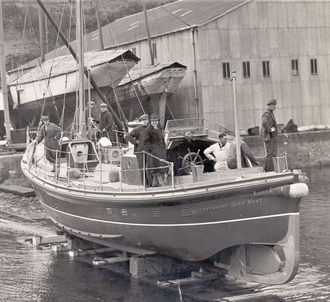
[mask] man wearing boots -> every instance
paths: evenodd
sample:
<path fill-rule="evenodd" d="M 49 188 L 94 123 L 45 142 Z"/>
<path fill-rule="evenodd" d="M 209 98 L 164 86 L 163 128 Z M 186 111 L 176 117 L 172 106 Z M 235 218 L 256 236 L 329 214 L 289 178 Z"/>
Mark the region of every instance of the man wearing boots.
<path fill-rule="evenodd" d="M 265 172 L 274 171 L 274 166 L 272 158 L 277 156 L 277 142 L 278 132 L 276 120 L 274 115 L 274 111 L 277 103 L 275 99 L 271 99 L 267 104 L 268 107 L 266 112 L 262 116 L 260 136 L 265 145 L 266 153 Z"/>

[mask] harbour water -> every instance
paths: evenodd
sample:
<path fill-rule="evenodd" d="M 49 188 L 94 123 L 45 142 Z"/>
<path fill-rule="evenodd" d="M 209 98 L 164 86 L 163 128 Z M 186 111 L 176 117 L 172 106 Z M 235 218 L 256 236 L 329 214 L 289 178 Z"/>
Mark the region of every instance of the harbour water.
<path fill-rule="evenodd" d="M 92 266 L 90 259 L 72 259 L 65 253 L 56 253 L 49 249 L 40 250 L 35 248 L 26 239 L 35 235 L 52 235 L 55 231 L 50 221 L 35 197 L 25 198 L 5 193 L 0 193 L 0 301 L 133 301 L 141 302 L 158 301 L 172 302 L 207 301 L 330 301 L 330 254 L 328 250 L 330 246 L 330 188 L 329 184 L 330 174 L 330 167 L 321 168 L 317 167 L 305 170 L 310 180 L 309 186 L 310 190 L 309 196 L 303 199 L 301 205 L 300 229 L 301 261 L 298 273 L 294 280 L 287 284 L 275 286 L 268 286 L 244 282 L 227 277 L 217 281 L 208 281 L 203 283 L 182 285 L 178 287 L 163 288 L 153 283 L 147 283 L 127 274 L 121 274 L 105 268 Z"/>

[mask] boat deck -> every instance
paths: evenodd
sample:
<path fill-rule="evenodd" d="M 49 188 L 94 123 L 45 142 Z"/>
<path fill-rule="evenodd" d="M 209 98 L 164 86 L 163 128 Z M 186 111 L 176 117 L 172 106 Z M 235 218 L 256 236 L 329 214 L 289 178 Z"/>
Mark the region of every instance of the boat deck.
<path fill-rule="evenodd" d="M 31 166 L 30 172 L 43 179 L 53 182 L 55 181 L 59 186 L 63 185 L 81 189 L 99 191 L 123 191 L 127 192 L 132 191 L 140 192 L 145 191 L 159 191 L 168 188 L 176 189 L 181 188 L 188 188 L 196 185 L 196 182 L 209 184 L 216 183 L 224 183 L 233 182 L 241 179 L 254 178 L 259 178 L 262 174 L 264 175 L 262 167 L 245 168 L 240 170 L 231 170 L 203 173 L 196 178 L 195 174 L 174 176 L 168 175 L 163 186 L 157 187 L 149 187 L 125 182 L 122 176 L 124 172 L 121 168 L 120 164 L 109 164 L 99 163 L 93 172 L 81 173 L 76 179 L 69 176 L 69 172 L 73 168 L 68 167 L 66 162 L 61 163 L 56 177 L 54 172 L 52 172 L 53 165 L 45 160 L 40 160 L 36 168 L 35 166 Z M 113 182 L 111 174 L 113 173 L 117 174 L 118 179 Z M 275 171 L 267 174 L 270 177 L 276 175 Z"/>

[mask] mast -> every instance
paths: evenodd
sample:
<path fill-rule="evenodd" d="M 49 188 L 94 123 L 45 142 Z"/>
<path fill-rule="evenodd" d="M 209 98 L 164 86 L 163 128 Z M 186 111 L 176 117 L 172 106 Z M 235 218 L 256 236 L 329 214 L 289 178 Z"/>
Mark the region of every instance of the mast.
<path fill-rule="evenodd" d="M 62 40 L 68 48 L 74 59 L 78 61 L 76 52 L 74 50 L 71 46 L 70 44 L 49 13 L 41 1 L 42 0 L 35 0 L 37 1 L 49 20 L 52 24 L 58 33 Z M 102 101 L 108 105 L 108 108 L 112 115 L 116 124 L 117 124 L 120 130 L 124 130 L 124 127 L 122 123 L 113 109 L 100 89 L 97 85 L 93 77 L 90 77 L 91 84 Z M 84 73 L 87 78 L 88 78 L 88 72 L 86 68 L 84 68 Z"/>
<path fill-rule="evenodd" d="M 78 131 L 80 138 L 86 138 L 85 124 L 84 105 L 84 98 L 85 94 L 84 83 L 84 62 L 83 39 L 83 35 L 82 14 L 83 10 L 81 0 L 77 0 L 76 14 L 77 30 L 78 57 L 79 73 L 79 92 L 78 94 L 79 100 L 78 104 L 79 116 Z"/>
<path fill-rule="evenodd" d="M 104 50 L 104 48 L 103 35 L 101 26 L 100 21 L 99 14 L 100 16 L 97 0 L 94 0 L 95 6 L 95 14 L 97 22 L 99 35 L 100 47 L 101 50 Z"/>
<path fill-rule="evenodd" d="M 149 51 L 150 53 L 151 65 L 154 65 L 154 59 L 152 51 L 151 42 L 150 34 L 149 30 L 147 14 L 146 10 L 146 6 L 144 2 L 143 3 L 143 9 L 146 23 L 146 27 L 148 40 Z"/>
<path fill-rule="evenodd" d="M 237 162 L 237 169 L 242 169 L 241 156 L 240 139 L 238 127 L 237 107 L 236 98 L 236 71 L 233 71 L 232 73 L 233 89 L 234 107 L 234 113 L 235 131 L 236 148 Z"/>
<path fill-rule="evenodd" d="M 7 89 L 6 74 L 5 62 L 4 43 L 4 36 L 3 25 L 2 6 L 2 1 L 0 0 L 0 66 L 2 92 L 3 96 L 4 114 L 6 133 L 7 144 L 11 144 L 12 140 L 11 141 L 10 124 L 9 108 L 8 99 Z"/>
<path fill-rule="evenodd" d="M 44 15 L 40 6 L 39 7 L 38 12 L 39 30 L 40 48 L 40 52 L 41 62 L 45 62 L 45 19 Z"/>

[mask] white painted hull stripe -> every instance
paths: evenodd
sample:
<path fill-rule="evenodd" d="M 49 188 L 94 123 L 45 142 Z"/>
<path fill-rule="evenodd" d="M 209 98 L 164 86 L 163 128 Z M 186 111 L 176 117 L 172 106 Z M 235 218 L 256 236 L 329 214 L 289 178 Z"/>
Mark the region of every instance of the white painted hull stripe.
<path fill-rule="evenodd" d="M 207 222 L 197 223 L 193 223 L 171 224 L 152 224 L 132 223 L 118 222 L 108 221 L 96 219 L 88 218 L 81 216 L 70 214 L 50 207 L 42 202 L 42 204 L 52 210 L 65 215 L 80 219 L 87 220 L 95 222 L 99 222 L 107 224 L 123 225 L 132 226 L 138 226 L 145 227 L 143 226 L 154 227 L 178 227 L 197 226 L 210 225 L 221 224 L 241 222 L 255 220 L 259 220 L 264 219 L 281 217 L 290 216 L 299 216 L 299 213 L 296 212 L 292 213 L 286 213 L 280 214 L 270 215 L 255 217 L 239 219 L 228 220 L 218 221 Z"/>

